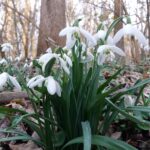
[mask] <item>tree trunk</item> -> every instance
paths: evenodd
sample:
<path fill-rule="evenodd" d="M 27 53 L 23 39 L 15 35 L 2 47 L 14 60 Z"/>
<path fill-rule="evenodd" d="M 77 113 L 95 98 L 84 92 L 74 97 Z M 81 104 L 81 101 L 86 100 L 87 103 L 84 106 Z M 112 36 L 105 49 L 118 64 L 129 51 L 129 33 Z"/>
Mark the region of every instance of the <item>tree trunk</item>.
<path fill-rule="evenodd" d="M 150 1 L 148 0 L 146 0 L 147 10 L 147 18 L 148 32 L 148 41 L 150 45 Z"/>
<path fill-rule="evenodd" d="M 121 0 L 115 0 L 114 3 L 114 18 L 116 19 L 121 16 L 123 15 L 123 1 Z M 123 27 L 123 23 L 121 22 L 119 22 L 116 26 L 114 30 L 114 34 L 115 33 Z M 124 47 L 124 41 L 122 38 L 117 44 L 117 46 L 123 49 Z"/>
<path fill-rule="evenodd" d="M 65 9 L 65 0 L 41 0 L 41 13 L 40 26 L 38 42 L 37 55 L 38 56 L 42 53 L 49 47 L 53 47 L 57 44 L 61 46 L 64 46 L 64 38 L 60 37 L 59 37 L 58 33 L 59 35 L 60 30 L 64 28 L 66 24 Z"/>

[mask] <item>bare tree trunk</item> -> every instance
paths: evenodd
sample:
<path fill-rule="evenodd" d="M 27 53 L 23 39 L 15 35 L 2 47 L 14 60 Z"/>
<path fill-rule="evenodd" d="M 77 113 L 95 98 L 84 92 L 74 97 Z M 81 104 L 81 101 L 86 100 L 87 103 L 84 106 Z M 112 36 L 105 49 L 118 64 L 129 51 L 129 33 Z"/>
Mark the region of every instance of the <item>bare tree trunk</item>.
<path fill-rule="evenodd" d="M 65 0 L 42 0 L 41 3 L 41 11 L 40 28 L 38 41 L 38 45 L 37 54 L 38 56 L 43 52 L 49 47 L 53 47 L 53 44 L 51 44 L 56 42 L 59 45 L 62 46 L 64 45 L 64 39 L 60 38 L 58 34 L 59 34 L 60 30 L 65 27 L 66 23 L 65 10 Z M 55 41 L 55 42 L 51 42 L 51 41 Z M 50 39 L 52 40 L 49 40 Z"/>
<path fill-rule="evenodd" d="M 123 1 L 121 0 L 115 0 L 114 3 L 114 18 L 116 19 L 121 16 L 123 15 Z M 123 27 L 123 23 L 121 22 L 120 21 L 116 27 L 115 26 L 114 33 L 115 33 Z M 122 38 L 117 44 L 117 46 L 123 49 L 124 47 L 124 41 Z"/>
<path fill-rule="evenodd" d="M 146 0 L 147 10 L 147 19 L 148 33 L 148 39 L 149 41 L 148 41 L 150 45 L 150 2 L 149 0 Z"/>

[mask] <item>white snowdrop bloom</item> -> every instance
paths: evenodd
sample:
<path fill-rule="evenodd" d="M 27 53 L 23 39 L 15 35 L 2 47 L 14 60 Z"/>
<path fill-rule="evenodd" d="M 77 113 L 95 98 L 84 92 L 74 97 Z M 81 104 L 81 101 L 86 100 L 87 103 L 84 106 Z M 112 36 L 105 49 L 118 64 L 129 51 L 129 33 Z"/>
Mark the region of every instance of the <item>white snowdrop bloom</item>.
<path fill-rule="evenodd" d="M 21 91 L 21 87 L 19 83 L 18 82 L 15 77 L 12 76 L 5 72 L 1 74 L 0 75 L 0 90 L 1 92 L 4 88 L 9 82 L 10 81 L 16 90 L 17 90 Z"/>
<path fill-rule="evenodd" d="M 29 82 L 27 84 L 28 87 L 32 89 L 34 89 L 36 87 L 41 87 L 44 82 L 44 86 L 48 89 L 47 90 L 50 95 L 58 94 L 56 95 L 61 96 L 61 91 L 62 91 L 60 86 L 58 82 L 51 76 L 50 76 L 46 78 L 41 75 L 38 75 L 29 80 Z"/>
<path fill-rule="evenodd" d="M 48 76 L 50 77 L 47 77 L 45 84 L 46 84 L 47 89 L 49 93 L 49 94 L 54 95 L 55 93 L 59 96 L 61 96 L 61 88 L 57 81 L 55 80 L 54 79 L 52 76 Z"/>
<path fill-rule="evenodd" d="M 80 27 L 68 27 L 64 28 L 64 29 L 60 31 L 59 36 L 66 36 L 66 47 L 67 49 L 71 49 L 74 45 L 76 41 L 75 33 L 76 33 L 80 36 L 81 35 L 85 38 L 87 43 L 90 43 L 90 45 L 96 45 L 96 42 L 92 35 L 87 31 L 83 29 Z"/>
<path fill-rule="evenodd" d="M 48 53 L 52 53 L 52 50 L 53 49 L 49 48 L 45 51 Z"/>
<path fill-rule="evenodd" d="M 15 88 L 16 89 L 20 91 L 21 91 L 21 87 L 19 83 L 18 82 L 15 77 L 9 75 L 8 77 L 11 82 Z"/>
<path fill-rule="evenodd" d="M 67 68 L 67 63 L 61 58 L 59 54 L 53 53 L 47 53 L 43 55 L 39 58 L 38 62 L 39 60 L 39 62 L 42 66 L 43 73 L 44 71 L 46 66 L 49 61 L 54 58 L 56 59 L 56 63 L 58 63 L 63 70 L 68 74 L 70 73 L 68 66 Z"/>
<path fill-rule="evenodd" d="M 135 97 L 134 99 L 131 95 L 125 95 L 124 98 L 124 103 L 125 107 L 133 106 L 134 105 L 136 100 L 135 101 Z"/>
<path fill-rule="evenodd" d="M 19 62 L 25 58 L 24 54 L 22 53 L 17 57 L 16 56 L 15 61 Z M 30 58 L 31 60 L 31 57 Z"/>
<path fill-rule="evenodd" d="M 82 43 L 82 51 L 86 51 L 86 44 L 82 42 L 81 45 Z"/>
<path fill-rule="evenodd" d="M 66 61 L 69 66 L 72 67 L 72 61 L 70 57 L 68 55 L 64 54 L 63 53 L 63 57 Z"/>
<path fill-rule="evenodd" d="M 5 43 L 1 45 L 2 49 L 2 52 L 9 52 L 13 50 L 13 46 L 9 43 Z"/>
<path fill-rule="evenodd" d="M 33 88 L 37 86 L 40 87 L 42 86 L 43 81 L 45 81 L 45 79 L 42 75 L 38 75 L 34 77 L 28 81 L 27 86 L 32 89 Z"/>
<path fill-rule="evenodd" d="M 38 59 L 38 61 L 42 66 L 42 71 L 44 72 L 46 65 L 52 58 L 54 58 L 53 54 L 51 53 L 47 53 L 43 55 Z"/>
<path fill-rule="evenodd" d="M 29 67 L 28 63 L 25 63 L 23 67 L 24 68 L 28 68 Z"/>
<path fill-rule="evenodd" d="M 146 51 L 149 51 L 150 49 L 149 40 L 147 38 L 147 44 L 145 45 L 140 44 L 140 47 Z"/>
<path fill-rule="evenodd" d="M 5 73 L 0 74 L 0 91 L 2 91 L 3 90 L 5 85 L 6 85 L 8 77 L 8 74 L 4 72 Z"/>
<path fill-rule="evenodd" d="M 19 62 L 21 60 L 20 57 L 16 57 L 15 60 L 15 61 Z"/>
<path fill-rule="evenodd" d="M 150 51 L 150 46 L 148 45 L 147 44 L 144 48 L 145 51 Z"/>
<path fill-rule="evenodd" d="M 92 61 L 94 58 L 93 54 L 90 52 L 88 50 L 86 56 L 82 56 L 82 60 L 81 61 L 82 63 L 86 63 Z"/>
<path fill-rule="evenodd" d="M 68 67 L 66 61 L 65 61 L 60 57 L 58 57 L 58 59 L 60 63 L 61 68 L 68 74 L 70 74 L 69 68 Z"/>
<path fill-rule="evenodd" d="M 3 59 L 0 60 L 0 64 L 8 65 L 6 64 L 8 64 L 7 60 L 3 58 Z"/>
<path fill-rule="evenodd" d="M 147 40 L 141 31 L 139 31 L 136 27 L 131 25 L 132 24 L 128 24 L 126 25 L 115 34 L 113 40 L 115 45 L 118 41 L 120 41 L 121 38 L 125 35 L 134 36 L 138 41 L 138 42 L 144 46 L 147 45 Z"/>
<path fill-rule="evenodd" d="M 105 61 L 113 61 L 115 58 L 114 52 L 115 53 L 121 56 L 125 56 L 125 54 L 122 49 L 119 48 L 113 45 L 102 45 L 101 47 L 100 45 L 97 51 L 98 55 L 98 59 L 97 62 L 98 60 L 98 65 L 102 65 Z"/>
<path fill-rule="evenodd" d="M 10 56 L 6 58 L 8 59 L 8 60 L 12 62 L 13 61 L 13 57 L 11 56 Z"/>
<path fill-rule="evenodd" d="M 105 40 L 105 39 L 107 32 L 103 30 L 99 30 L 94 36 L 94 37 L 97 43 L 99 41 L 97 40 L 103 39 L 101 40 Z M 106 44 L 111 45 L 113 45 L 113 38 L 110 36 L 109 35 L 106 41 Z"/>
<path fill-rule="evenodd" d="M 33 62 L 31 61 L 29 65 L 29 67 L 32 67 L 33 66 Z"/>

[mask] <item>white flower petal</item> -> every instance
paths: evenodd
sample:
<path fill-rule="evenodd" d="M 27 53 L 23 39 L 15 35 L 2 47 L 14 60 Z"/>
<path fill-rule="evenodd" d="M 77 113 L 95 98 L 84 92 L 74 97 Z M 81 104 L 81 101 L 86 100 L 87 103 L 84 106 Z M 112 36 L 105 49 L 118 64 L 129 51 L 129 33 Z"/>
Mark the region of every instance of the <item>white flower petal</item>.
<path fill-rule="evenodd" d="M 106 35 L 106 31 L 102 30 L 99 30 L 94 36 L 94 37 L 96 40 L 97 41 L 100 39 L 104 39 Z"/>
<path fill-rule="evenodd" d="M 39 76 L 36 76 L 29 80 L 29 83 L 28 81 L 27 85 L 29 88 L 33 88 L 37 86 L 41 86 L 41 85 L 45 79 L 42 75 L 37 75 Z"/>
<path fill-rule="evenodd" d="M 47 85 L 47 89 L 49 93 L 49 94 L 54 95 L 56 93 L 57 89 L 57 87 L 56 82 L 52 76 L 49 76 L 46 81 L 47 83 L 46 87 Z"/>
<path fill-rule="evenodd" d="M 138 29 L 134 31 L 134 35 L 135 37 L 138 41 L 140 43 L 144 46 L 148 45 L 147 44 L 147 40 L 145 36 L 144 36 L 142 32 L 141 33 Z"/>
<path fill-rule="evenodd" d="M 90 42 L 90 46 L 95 46 L 96 45 L 96 41 L 92 35 L 87 31 L 81 28 L 79 28 L 80 32 L 86 39 L 89 44 Z"/>
<path fill-rule="evenodd" d="M 5 60 L 4 58 L 0 60 L 0 64 L 4 64 L 5 65 L 9 63 L 7 62 L 6 59 Z"/>
<path fill-rule="evenodd" d="M 99 47 L 97 51 L 99 53 L 103 53 L 105 50 L 110 49 L 114 52 L 121 56 L 125 56 L 125 54 L 122 49 L 119 48 L 113 45 L 103 45 Z"/>
<path fill-rule="evenodd" d="M 71 49 L 75 44 L 76 40 L 74 36 L 74 35 L 69 33 L 68 35 L 67 33 L 66 43 L 66 47 L 67 49 Z"/>
<path fill-rule="evenodd" d="M 145 51 L 150 51 L 150 46 L 148 45 L 147 44 L 144 48 Z"/>
<path fill-rule="evenodd" d="M 2 48 L 2 52 L 8 52 L 13 50 L 13 46 L 9 43 L 5 43 L 1 45 Z"/>
<path fill-rule="evenodd" d="M 116 33 L 113 39 L 115 45 L 124 35 L 128 35 L 133 36 L 137 39 L 139 40 L 137 41 L 143 45 L 143 46 L 147 45 L 147 41 L 145 37 L 142 32 L 137 29 L 136 27 L 131 25 L 132 24 L 128 24 L 126 25 Z"/>
<path fill-rule="evenodd" d="M 43 55 L 39 58 L 38 62 L 42 65 L 42 71 L 44 72 L 46 64 L 53 58 L 56 56 L 52 53 L 47 53 Z"/>
<path fill-rule="evenodd" d="M 110 36 L 108 36 L 107 40 L 107 44 L 110 45 L 114 45 L 114 42 L 112 37 Z"/>
<path fill-rule="evenodd" d="M 102 54 L 104 53 L 99 53 L 97 61 L 98 65 L 102 65 L 105 61 L 106 59 L 106 55 Z"/>
<path fill-rule="evenodd" d="M 7 82 L 8 76 L 9 75 L 5 72 L 1 74 L 0 75 L 0 91 L 2 91 Z"/>
<path fill-rule="evenodd" d="M 48 53 L 52 53 L 52 50 L 53 49 L 49 48 L 45 51 Z"/>
<path fill-rule="evenodd" d="M 66 61 L 71 68 L 72 66 L 72 61 L 70 57 L 65 54 L 63 56 Z"/>
<path fill-rule="evenodd" d="M 82 56 L 82 61 L 80 62 L 85 63 L 92 61 L 94 58 L 93 54 L 91 52 L 87 52 L 87 55 L 84 59 Z"/>
<path fill-rule="evenodd" d="M 16 89 L 20 91 L 21 91 L 21 87 L 19 83 L 18 82 L 15 77 L 9 75 L 8 77 L 11 82 Z"/>
<path fill-rule="evenodd" d="M 123 28 L 121 29 L 114 35 L 113 40 L 114 45 L 115 44 L 119 42 L 124 35 L 124 29 Z"/>
<path fill-rule="evenodd" d="M 62 29 L 59 34 L 59 36 L 65 36 L 69 33 L 72 34 L 78 31 L 77 28 L 78 27 L 67 27 L 63 29 Z"/>
<path fill-rule="evenodd" d="M 60 56 L 59 58 L 60 64 L 64 71 L 68 74 L 70 74 L 69 68 L 68 68 L 66 63 Z"/>
<path fill-rule="evenodd" d="M 135 101 L 135 97 L 134 99 L 131 95 L 125 95 L 124 97 L 124 101 L 125 107 L 133 106 L 134 105 L 136 100 Z"/>
<path fill-rule="evenodd" d="M 95 41 L 101 40 L 99 39 L 105 40 L 105 39 L 107 32 L 103 30 L 99 30 L 94 36 L 94 38 L 97 40 Z M 106 43 L 106 44 L 111 45 L 113 45 L 113 38 L 110 36 L 108 36 Z"/>

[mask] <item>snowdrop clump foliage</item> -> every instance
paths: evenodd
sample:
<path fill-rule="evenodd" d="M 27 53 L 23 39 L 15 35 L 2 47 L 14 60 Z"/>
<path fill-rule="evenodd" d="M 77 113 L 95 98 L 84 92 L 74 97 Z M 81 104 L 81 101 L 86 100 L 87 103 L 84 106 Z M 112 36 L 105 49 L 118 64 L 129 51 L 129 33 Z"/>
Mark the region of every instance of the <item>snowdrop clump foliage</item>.
<path fill-rule="evenodd" d="M 115 60 L 115 54 L 121 57 L 125 57 L 124 51 L 115 45 L 119 39 L 118 34 L 122 36 L 125 34 L 124 29 L 119 33 L 113 37 L 110 36 L 114 22 L 107 31 L 100 30 L 94 35 L 85 30 L 81 27 L 76 26 L 63 28 L 58 35 L 62 36 L 66 36 L 66 44 L 64 48 L 58 47 L 54 49 L 48 48 L 45 54 L 42 55 L 37 59 L 33 61 L 33 65 L 36 69 L 37 72 L 34 76 L 27 80 L 27 84 L 24 85 L 34 109 L 35 113 L 31 114 L 24 112 L 23 113 L 20 120 L 24 122 L 34 130 L 40 138 L 40 140 L 34 139 L 28 135 L 25 136 L 26 139 L 32 140 L 35 142 L 45 150 L 54 150 L 65 149 L 71 145 L 71 150 L 80 150 L 83 142 L 83 149 L 90 150 L 92 149 L 92 145 L 96 145 L 104 147 L 107 149 L 115 149 L 136 150 L 133 147 L 121 141 L 117 141 L 109 137 L 105 136 L 111 124 L 119 113 L 128 119 L 138 124 L 141 124 L 145 126 L 149 126 L 150 122 L 144 122 L 144 118 L 140 117 L 140 121 L 136 115 L 137 114 L 132 113 L 132 109 L 126 111 L 127 107 L 122 99 L 124 95 L 128 94 L 132 95 L 134 90 L 150 82 L 148 79 L 143 82 L 140 82 L 131 88 L 123 90 L 120 92 L 117 91 L 124 86 L 122 85 L 111 87 L 111 82 L 121 73 L 122 69 L 120 69 L 116 72 L 107 80 L 102 73 L 105 68 L 104 63 Z M 9 79 L 15 88 L 21 88 L 15 78 L 3 72 L 0 76 L 0 86 L 2 89 Z M 20 134 L 18 138 L 23 138 L 25 134 Z M 120 20 L 115 20 L 116 22 Z M 141 38 L 137 37 L 141 40 Z"/>

